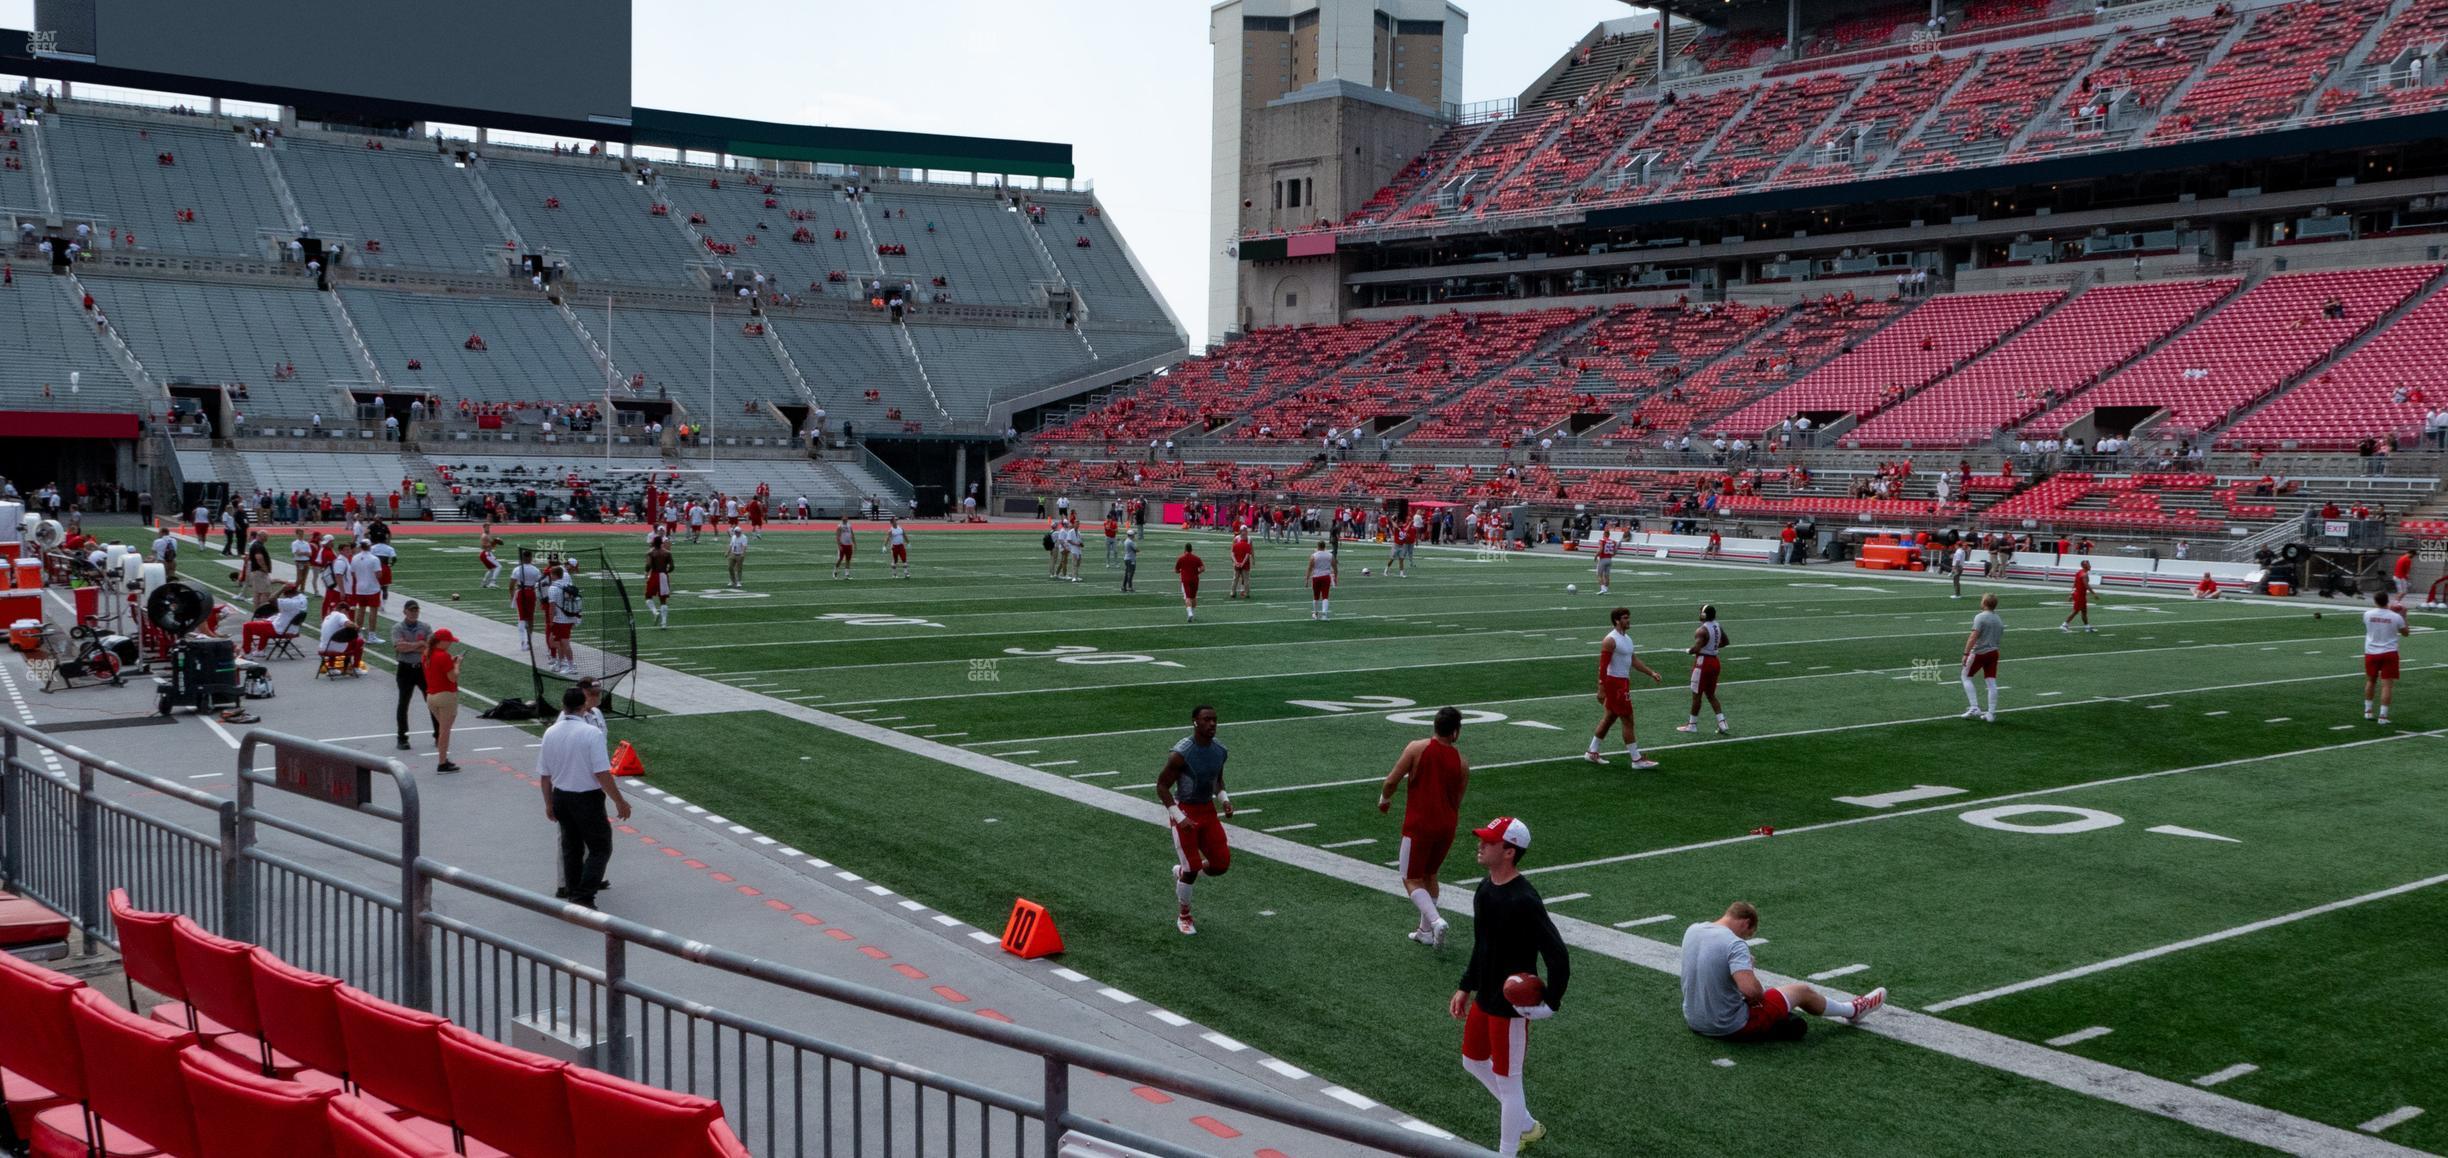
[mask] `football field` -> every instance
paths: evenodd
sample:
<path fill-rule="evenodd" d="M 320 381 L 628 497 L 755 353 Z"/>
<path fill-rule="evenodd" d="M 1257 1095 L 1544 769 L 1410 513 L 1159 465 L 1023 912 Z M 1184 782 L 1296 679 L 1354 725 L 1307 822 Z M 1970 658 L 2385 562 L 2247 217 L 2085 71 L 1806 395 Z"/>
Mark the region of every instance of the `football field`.
<path fill-rule="evenodd" d="M 832 535 L 771 533 L 751 547 L 744 591 L 725 589 L 719 539 L 681 545 L 669 628 L 637 606 L 640 660 L 867 727 L 829 727 L 758 710 L 622 722 L 661 788 L 991 930 L 1017 895 L 1046 904 L 1070 945 L 1060 962 L 1476 1142 L 1492 1141 L 1493 1100 L 1454 1063 L 1460 1028 L 1443 1011 L 1470 949 L 1468 835 L 1444 867 L 1452 940 L 1435 950 L 1405 939 L 1417 916 L 1393 886 L 1398 817 L 1376 811 L 1377 783 L 1440 705 L 1464 709 L 1465 821 L 1515 815 L 1536 833 L 1525 868 L 1576 946 L 1562 1014 L 1536 1027 L 1526 1080 L 1553 1155 L 1684 1152 L 1705 1138 L 1776 1140 L 1816 1153 L 2244 1153 L 2303 1119 L 2370 1143 L 2448 1152 L 2448 658 L 2425 632 L 2408 641 L 2394 725 L 2360 719 L 2362 604 L 2324 600 L 2204 602 L 2110 590 L 2092 604 L 2096 633 L 2061 633 L 2063 588 L 1939 581 L 1851 570 L 1618 560 L 1613 595 L 1598 596 L 1586 556 L 1421 549 L 1413 578 L 1385 577 L 1383 545 L 1346 543 L 1331 621 L 1311 620 L 1299 546 L 1260 545 L 1254 600 L 1231 600 L 1223 536 L 1154 531 L 1127 595 L 1092 528 L 1083 583 L 1050 581 L 1038 531 L 911 526 L 913 579 L 886 578 L 880 531 L 863 529 L 855 579 L 831 579 Z M 1819 1022 L 1799 1044 L 1727 1046 L 1684 1030 L 1671 966 L 1681 930 L 1740 899 L 1760 907 L 1759 967 L 1849 993 L 1886 985 L 1893 1005 L 1859 1029 Z M 1198 884 L 1199 935 L 1176 933 L 1164 830 L 1097 804 L 1108 793 L 1151 800 L 1156 772 L 1200 703 L 1219 712 L 1240 853 L 1230 874 Z M 1634 772 L 1611 735 L 1603 767 L 1587 763 L 1599 642 L 1617 605 L 1662 685 L 1634 676 L 1640 741 L 1660 767 Z M 471 539 L 435 535 L 401 545 L 400 586 L 421 598 L 508 620 L 507 597 L 478 589 Z M 2007 626 L 1997 721 L 1966 720 L 1957 667 L 1978 593 L 1993 591 Z M 1703 602 L 1721 609 L 1728 735 L 1685 734 L 1687 647 Z M 1197 622 L 1186 623 L 1171 564 L 1187 541 L 1209 562 Z M 600 540 L 640 595 L 641 536 Z M 945 758 L 955 750 L 1012 766 L 999 776 Z"/>

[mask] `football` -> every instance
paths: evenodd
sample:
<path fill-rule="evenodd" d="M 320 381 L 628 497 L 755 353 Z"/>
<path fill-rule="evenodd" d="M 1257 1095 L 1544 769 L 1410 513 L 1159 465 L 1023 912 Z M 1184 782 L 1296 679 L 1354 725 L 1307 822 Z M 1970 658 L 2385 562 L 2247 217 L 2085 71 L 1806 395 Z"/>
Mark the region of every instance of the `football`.
<path fill-rule="evenodd" d="M 1566 588 L 1567 594 L 1573 594 L 1578 592 L 1577 584 L 1567 584 Z"/>
<path fill-rule="evenodd" d="M 1361 569 L 1361 575 L 1365 577 L 1372 575 L 1371 569 L 1365 567 Z"/>
<path fill-rule="evenodd" d="M 1535 1006 L 1543 1002 L 1543 982 L 1536 974 L 1524 972 L 1511 975 L 1503 983 L 1503 995 L 1506 1001 L 1516 1006 Z"/>

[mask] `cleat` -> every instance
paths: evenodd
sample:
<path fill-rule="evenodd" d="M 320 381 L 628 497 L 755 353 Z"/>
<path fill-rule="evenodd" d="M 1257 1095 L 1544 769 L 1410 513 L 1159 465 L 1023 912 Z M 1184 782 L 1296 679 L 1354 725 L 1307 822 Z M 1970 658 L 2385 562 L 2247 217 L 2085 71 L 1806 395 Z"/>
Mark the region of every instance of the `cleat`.
<path fill-rule="evenodd" d="M 2061 632 L 2066 633 L 2071 633 L 2072 629 L 2068 624 L 2061 623 L 2060 628 Z"/>
<path fill-rule="evenodd" d="M 2090 626 L 2086 626 L 2083 630 L 2087 633 L 2096 633 L 2096 627 Z"/>
<path fill-rule="evenodd" d="M 1548 1134 L 1548 1129 L 1543 1122 L 1534 1121 L 1530 1129 L 1524 1132 L 1518 1139 L 1516 1144 L 1517 1150 L 1544 1140 Z"/>
<path fill-rule="evenodd" d="M 1653 769 L 1659 766 L 1657 761 L 1643 757 L 1631 761 L 1629 767 L 1635 770 L 1644 770 Z"/>
<path fill-rule="evenodd" d="M 1427 943 L 1432 947 L 1443 947 L 1449 927 L 1448 921 L 1439 917 L 1429 931 Z"/>
<path fill-rule="evenodd" d="M 1854 1005 L 1855 1011 L 1854 1016 L 1849 1019 L 1849 1024 L 1858 1025 L 1869 1016 L 1882 1008 L 1886 1002 L 1887 994 L 1885 987 L 1880 987 L 1869 993 L 1856 998 Z"/>
<path fill-rule="evenodd" d="M 1729 725 L 1721 724 L 1717 727 L 1715 734 L 1719 736 L 1730 736 L 1733 734 Z"/>
<path fill-rule="evenodd" d="M 1195 935 L 1197 931 L 1190 913 L 1186 908 L 1177 916 L 1177 928 L 1182 935 Z"/>
<path fill-rule="evenodd" d="M 2375 719 L 2375 715 L 2371 710 L 2367 710 L 2362 713 L 2362 719 L 2366 721 L 2371 721 Z"/>
<path fill-rule="evenodd" d="M 1982 713 L 1981 717 L 1984 722 L 1991 723 L 1996 723 L 1996 714 L 1992 711 Z"/>
<path fill-rule="evenodd" d="M 1699 730 L 1696 723 L 1686 723 L 1688 724 L 1678 726 L 1674 729 L 1679 733 L 1692 734 L 1696 734 Z"/>
<path fill-rule="evenodd" d="M 1595 752 L 1585 752 L 1584 757 L 1590 763 L 1604 765 L 1606 761 L 1604 756 Z"/>
<path fill-rule="evenodd" d="M 1970 707 L 1960 718 L 1971 719 L 1981 718 L 1983 714 L 1982 709 L 1976 707 Z"/>
<path fill-rule="evenodd" d="M 1422 945 L 1432 945 L 1431 934 L 1428 930 L 1416 928 L 1406 934 L 1406 939 Z"/>

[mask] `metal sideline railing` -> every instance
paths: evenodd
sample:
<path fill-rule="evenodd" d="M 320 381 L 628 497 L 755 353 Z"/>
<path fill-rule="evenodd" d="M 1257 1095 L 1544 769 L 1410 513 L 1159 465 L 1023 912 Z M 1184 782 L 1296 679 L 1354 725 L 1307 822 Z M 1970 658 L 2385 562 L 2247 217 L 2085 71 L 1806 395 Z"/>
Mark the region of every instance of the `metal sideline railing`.
<path fill-rule="evenodd" d="M 62 911 L 92 941 L 116 943 L 104 899 L 112 887 L 126 887 L 137 907 L 185 913 L 220 934 L 254 942 L 297 966 L 336 976 L 387 999 L 431 1010 L 497 1040 L 538 1022 L 594 1046 L 586 1064 L 618 1075 L 718 1100 L 739 1137 L 761 1155 L 1055 1156 L 1077 1135 L 1166 1158 L 1202 1158 L 1202 1152 L 1089 1117 L 1072 1108 L 1071 1073 L 1082 1068 L 1393 1154 L 1456 1158 L 1486 1150 L 826 976 L 570 904 L 422 854 L 416 778 L 394 760 L 259 728 L 242 737 L 236 799 L 214 795 L 90 753 L 19 722 L 0 720 L 0 884 Z M 715 973 L 868 1011 L 1037 1059 L 1037 1089 L 1021 1094 L 924 1068 L 684 996 L 633 975 L 637 955 L 707 980 Z M 600 960 L 581 960 L 496 931 L 435 903 L 440 891 L 485 907 L 519 911 L 601 939 Z M 396 850 L 261 808 L 261 787 L 282 799 L 311 798 L 397 826 Z M 267 829 L 363 863 L 359 881 L 259 843 Z M 209 814 L 209 830 L 162 817 L 145 792 Z M 375 772 L 394 782 L 397 804 L 383 804 L 367 789 Z M 355 787 L 319 776 L 334 768 L 355 773 Z M 322 785 L 324 796 L 293 796 L 301 783 Z M 273 773 L 255 767 L 261 750 L 275 753 Z M 396 895 L 367 882 L 396 880 Z"/>

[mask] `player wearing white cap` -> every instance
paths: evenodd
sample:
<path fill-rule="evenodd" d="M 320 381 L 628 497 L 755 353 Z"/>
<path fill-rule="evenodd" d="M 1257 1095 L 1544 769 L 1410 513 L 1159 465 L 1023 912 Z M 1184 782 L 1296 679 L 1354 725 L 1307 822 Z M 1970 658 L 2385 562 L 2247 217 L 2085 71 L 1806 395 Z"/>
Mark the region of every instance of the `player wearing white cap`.
<path fill-rule="evenodd" d="M 1500 1109 L 1497 1153 L 1515 1155 L 1523 1145 L 1543 1140 L 1548 1130 L 1528 1113 L 1524 1085 L 1528 1022 L 1553 1017 L 1569 984 L 1569 955 L 1535 887 L 1517 869 L 1532 840 L 1527 824 L 1517 818 L 1499 817 L 1473 831 L 1479 842 L 1476 859 L 1488 874 L 1476 887 L 1473 900 L 1474 943 L 1471 958 L 1449 1003 L 1449 1016 L 1465 1021 L 1462 1067 L 1494 1094 Z M 1506 996 L 1508 978 L 1530 972 L 1541 962 L 1546 967 L 1538 1004 L 1518 1006 Z"/>

